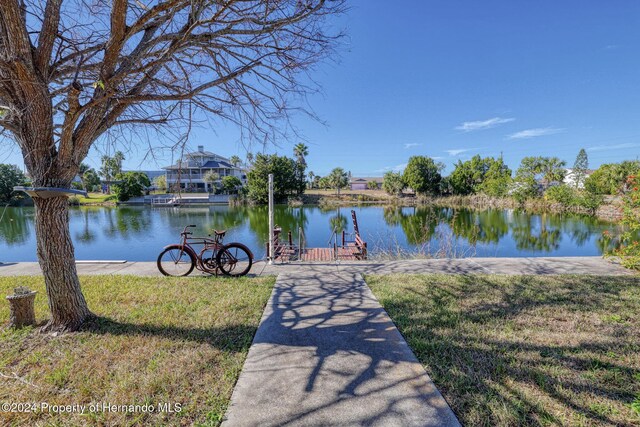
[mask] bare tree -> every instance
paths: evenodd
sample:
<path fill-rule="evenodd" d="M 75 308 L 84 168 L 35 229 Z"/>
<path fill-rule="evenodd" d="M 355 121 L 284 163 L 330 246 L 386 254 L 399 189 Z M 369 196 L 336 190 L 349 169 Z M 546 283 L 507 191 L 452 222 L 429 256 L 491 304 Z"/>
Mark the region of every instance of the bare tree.
<path fill-rule="evenodd" d="M 17 142 L 35 186 L 68 188 L 93 143 L 113 131 L 133 132 L 141 125 L 188 127 L 195 116 L 203 112 L 235 122 L 257 140 L 266 141 L 291 128 L 287 119 L 307 93 L 315 88 L 306 77 L 316 63 L 329 55 L 339 34 L 333 34 L 328 18 L 344 10 L 342 0 L 0 0 L 0 129 Z M 76 330 L 91 314 L 80 289 L 69 230 L 67 200 L 63 197 L 34 199 L 36 212 L 37 254 L 44 275 L 52 318 L 44 329 L 57 331 Z"/>

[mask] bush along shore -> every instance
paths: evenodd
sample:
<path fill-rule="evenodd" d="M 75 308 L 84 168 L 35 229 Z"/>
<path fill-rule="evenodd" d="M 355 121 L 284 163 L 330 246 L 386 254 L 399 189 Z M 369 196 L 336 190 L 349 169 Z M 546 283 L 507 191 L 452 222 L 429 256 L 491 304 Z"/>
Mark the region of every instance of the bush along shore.
<path fill-rule="evenodd" d="M 348 206 L 356 204 L 377 204 L 410 206 L 431 205 L 443 207 L 475 209 L 475 210 L 494 209 L 521 209 L 532 212 L 573 213 L 595 216 L 600 219 L 611 221 L 618 221 L 622 219 L 624 213 L 622 198 L 615 196 L 602 196 L 597 204 L 589 205 L 584 205 L 577 203 L 564 203 L 544 197 L 526 199 L 521 201 L 513 197 L 497 197 L 481 194 L 462 196 L 418 196 L 406 194 L 399 196 L 382 195 L 377 192 L 370 192 L 364 189 L 361 193 L 351 192 L 339 195 L 331 194 L 305 194 L 300 200 L 305 204 L 317 204 L 323 206 Z"/>
<path fill-rule="evenodd" d="M 495 197 L 479 194 L 481 195 L 461 196 L 450 196 L 430 198 L 419 198 L 417 204 L 433 204 L 438 206 L 460 208 L 485 209 L 493 208 L 504 209 L 521 209 L 533 212 L 572 213 L 596 216 L 601 219 L 612 221 L 619 221 L 623 215 L 623 207 L 621 198 L 612 196 L 602 198 L 601 203 L 589 206 L 573 203 L 569 204 L 543 197 L 528 199 L 521 201 L 511 197 Z"/>

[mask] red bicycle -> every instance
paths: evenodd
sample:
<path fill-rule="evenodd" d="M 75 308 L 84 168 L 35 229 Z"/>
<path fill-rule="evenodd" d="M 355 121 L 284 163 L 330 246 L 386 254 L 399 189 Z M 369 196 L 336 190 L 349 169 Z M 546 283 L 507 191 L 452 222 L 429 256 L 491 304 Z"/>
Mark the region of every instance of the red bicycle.
<path fill-rule="evenodd" d="M 193 233 L 187 230 L 197 226 L 188 224 L 181 233 L 181 243 L 166 246 L 158 257 L 157 262 L 158 269 L 166 276 L 187 276 L 196 268 L 203 272 L 216 275 L 220 272 L 227 276 L 238 277 L 246 275 L 252 267 L 253 255 L 248 247 L 240 243 L 235 242 L 224 245 L 222 240 L 227 232 L 214 230 L 214 237 L 190 237 Z M 198 245 L 204 246 L 199 253 L 193 247 Z"/>

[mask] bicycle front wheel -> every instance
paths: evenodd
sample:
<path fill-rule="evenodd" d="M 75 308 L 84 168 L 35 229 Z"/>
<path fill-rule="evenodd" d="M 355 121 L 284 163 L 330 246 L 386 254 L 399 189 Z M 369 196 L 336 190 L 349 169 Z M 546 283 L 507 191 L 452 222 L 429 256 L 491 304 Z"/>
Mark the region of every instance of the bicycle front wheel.
<path fill-rule="evenodd" d="M 218 266 L 223 273 L 228 276 L 237 277 L 246 275 L 250 271 L 252 264 L 253 256 L 250 250 L 245 245 L 238 243 L 231 243 L 221 248 L 218 252 L 216 259 Z"/>
<path fill-rule="evenodd" d="M 157 266 L 161 273 L 167 276 L 173 276 L 177 277 L 189 275 L 193 270 L 195 266 L 195 260 L 192 254 L 186 251 L 180 246 L 176 245 L 167 248 L 159 254 L 157 261 Z"/>

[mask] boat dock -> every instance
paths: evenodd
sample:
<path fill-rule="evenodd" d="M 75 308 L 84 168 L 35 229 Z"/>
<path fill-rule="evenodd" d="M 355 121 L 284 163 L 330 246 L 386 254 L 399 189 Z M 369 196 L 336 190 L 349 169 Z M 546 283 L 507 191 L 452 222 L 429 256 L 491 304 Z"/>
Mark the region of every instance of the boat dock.
<path fill-rule="evenodd" d="M 367 244 L 362 238 L 360 234 L 356 214 L 352 209 L 351 213 L 353 228 L 353 240 L 349 240 L 345 229 L 338 233 L 338 230 L 334 229 L 331 238 L 327 247 L 306 247 L 306 239 L 302 227 L 298 231 L 298 241 L 296 245 L 293 240 L 292 232 L 288 230 L 286 242 L 282 240 L 282 229 L 277 226 L 274 229 L 274 261 L 283 262 L 290 262 L 294 261 L 309 262 L 354 261 L 361 261 L 367 259 Z M 267 243 L 267 253 L 269 253 L 269 244 Z"/>

